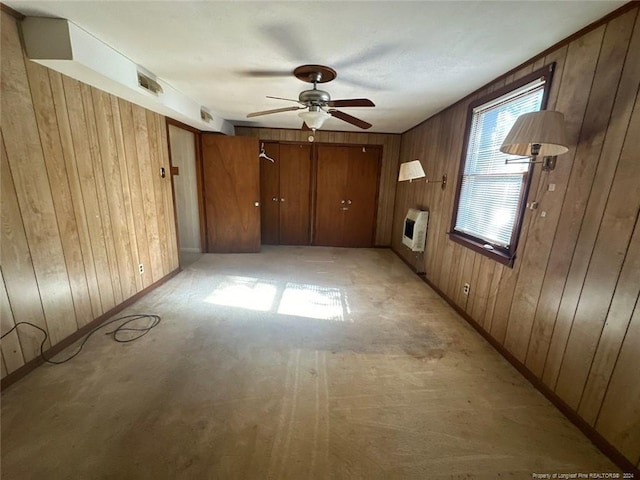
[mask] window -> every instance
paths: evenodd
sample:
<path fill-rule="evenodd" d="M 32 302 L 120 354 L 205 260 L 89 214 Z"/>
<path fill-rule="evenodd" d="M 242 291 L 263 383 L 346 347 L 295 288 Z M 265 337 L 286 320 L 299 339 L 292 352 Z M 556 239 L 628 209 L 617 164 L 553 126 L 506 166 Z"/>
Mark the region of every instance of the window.
<path fill-rule="evenodd" d="M 508 265 L 513 264 L 530 181 L 530 166 L 527 162 L 506 164 L 504 160 L 519 158 L 500 152 L 499 148 L 519 115 L 544 108 L 553 65 L 471 104 L 469 110 L 453 220 L 450 234 L 452 239 Z"/>

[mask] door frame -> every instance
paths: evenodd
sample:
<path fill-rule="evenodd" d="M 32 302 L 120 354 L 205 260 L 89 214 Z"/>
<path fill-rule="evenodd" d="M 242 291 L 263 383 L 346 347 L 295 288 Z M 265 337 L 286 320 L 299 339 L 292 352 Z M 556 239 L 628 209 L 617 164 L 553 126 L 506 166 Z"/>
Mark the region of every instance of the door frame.
<path fill-rule="evenodd" d="M 204 222 L 205 217 L 205 213 L 203 185 L 203 166 L 201 144 L 201 137 L 202 131 L 169 117 L 165 117 L 165 123 L 167 132 L 168 150 L 169 150 L 170 174 L 174 212 L 174 220 L 176 227 L 176 231 L 178 250 L 180 252 L 180 241 L 178 233 L 178 223 L 175 193 L 174 176 L 172 172 L 173 167 L 173 163 L 171 155 L 171 147 L 169 129 L 169 125 L 192 132 L 194 136 L 196 182 L 199 216 L 200 242 L 201 252 L 206 252 L 206 230 Z"/>

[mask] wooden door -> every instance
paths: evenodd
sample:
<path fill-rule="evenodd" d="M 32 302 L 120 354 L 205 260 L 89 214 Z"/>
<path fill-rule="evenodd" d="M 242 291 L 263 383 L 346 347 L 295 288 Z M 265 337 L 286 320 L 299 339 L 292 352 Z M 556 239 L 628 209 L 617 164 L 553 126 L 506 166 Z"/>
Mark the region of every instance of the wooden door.
<path fill-rule="evenodd" d="M 306 144 L 280 144 L 278 162 L 279 160 L 280 202 L 279 243 L 290 245 L 308 245 L 310 241 L 310 208 L 311 176 L 311 146 Z"/>
<path fill-rule="evenodd" d="M 204 133 L 202 137 L 203 163 L 203 178 L 206 216 L 207 251 L 211 253 L 244 252 L 258 252 L 260 248 L 260 185 L 258 151 L 258 139 L 250 137 L 236 137 Z"/>
<path fill-rule="evenodd" d="M 377 199 L 380 168 L 380 160 L 379 149 L 371 147 L 348 147 L 350 151 L 346 187 L 344 195 L 347 201 L 347 207 L 343 235 L 342 245 L 346 247 L 373 247 L 377 204 Z"/>
<path fill-rule="evenodd" d="M 347 182 L 349 155 L 349 150 L 344 147 L 317 145 L 316 207 L 314 245 L 342 246 L 344 221 L 347 206 L 344 194 Z"/>
<path fill-rule="evenodd" d="M 260 164 L 260 184 L 261 206 L 261 240 L 263 244 L 280 244 L 280 147 L 278 143 L 264 143 L 265 154 L 275 161 L 272 161 L 262 158 L 259 160 Z"/>

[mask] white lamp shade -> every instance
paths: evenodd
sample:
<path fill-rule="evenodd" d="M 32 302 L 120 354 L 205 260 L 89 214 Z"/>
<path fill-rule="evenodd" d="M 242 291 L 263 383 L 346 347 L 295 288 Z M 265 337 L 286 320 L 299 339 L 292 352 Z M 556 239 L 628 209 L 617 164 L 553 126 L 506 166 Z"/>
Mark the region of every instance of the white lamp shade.
<path fill-rule="evenodd" d="M 299 117 L 303 119 L 303 120 L 310 129 L 315 130 L 320 128 L 323 124 L 331 115 L 322 110 L 317 110 L 313 111 L 305 111 L 298 114 Z"/>
<path fill-rule="evenodd" d="M 561 155 L 568 151 L 563 113 L 555 111 L 543 110 L 542 111 L 527 113 L 519 116 L 500 147 L 500 151 L 504 153 L 522 156 L 530 156 L 532 144 L 540 144 L 540 149 L 538 155 L 543 157 Z"/>
<path fill-rule="evenodd" d="M 407 162 L 401 164 L 399 174 L 398 181 L 402 181 L 411 180 L 419 178 L 425 177 L 425 173 L 419 160 L 416 160 Z"/>

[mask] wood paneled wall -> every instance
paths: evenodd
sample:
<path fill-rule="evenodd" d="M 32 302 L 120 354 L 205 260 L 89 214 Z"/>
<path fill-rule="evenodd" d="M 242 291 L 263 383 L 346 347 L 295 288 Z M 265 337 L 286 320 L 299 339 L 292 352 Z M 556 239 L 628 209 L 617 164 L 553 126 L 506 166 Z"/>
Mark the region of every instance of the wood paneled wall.
<path fill-rule="evenodd" d="M 1 211 L 0 310 L 3 334 L 17 322 L 28 321 L 46 330 L 49 336 L 46 348 L 54 345 L 175 270 L 178 263 L 165 119 L 161 116 L 29 61 L 21 48 L 16 20 L 2 11 L 1 65 L 2 69 L 1 92 Z M 38 356 L 42 333 L 24 324 L 2 341 L 2 377 Z M 161 167 L 168 169 L 164 180 L 158 175 Z M 144 264 L 144 274 L 138 274 L 138 263 Z"/>
<path fill-rule="evenodd" d="M 450 182 L 444 192 L 436 185 L 404 182 L 397 187 L 393 234 L 393 249 L 412 265 L 424 268 L 428 280 L 466 313 L 630 461 L 640 467 L 640 221 L 640 101 L 638 97 L 640 77 L 640 23 L 637 4 L 629 4 L 620 14 L 525 65 L 517 72 L 500 79 L 402 135 L 401 162 L 420 158 L 429 178 L 437 178 L 447 172 Z M 529 199 L 539 193 L 539 210 L 526 213 L 514 268 L 506 267 L 449 240 L 447 233 L 451 222 L 468 102 L 552 62 L 557 63 L 548 106 L 565 114 L 571 150 L 558 158 L 557 168 L 546 175 L 536 166 Z M 406 210 L 414 206 L 431 211 L 425 256 L 418 258 L 401 245 L 401 227 Z M 463 294 L 463 283 L 472 285 L 469 296 Z M 546 191 L 549 183 L 557 185 L 554 192 Z"/>
<path fill-rule="evenodd" d="M 389 134 L 326 131 L 318 130 L 315 134 L 315 143 L 328 143 L 362 145 L 379 145 L 383 146 L 381 173 L 379 189 L 375 246 L 390 246 L 391 242 L 393 214 L 398 171 L 401 135 Z M 261 140 L 303 142 L 308 142 L 309 131 L 300 130 L 236 127 L 236 135 L 257 137 Z"/>

